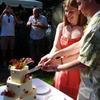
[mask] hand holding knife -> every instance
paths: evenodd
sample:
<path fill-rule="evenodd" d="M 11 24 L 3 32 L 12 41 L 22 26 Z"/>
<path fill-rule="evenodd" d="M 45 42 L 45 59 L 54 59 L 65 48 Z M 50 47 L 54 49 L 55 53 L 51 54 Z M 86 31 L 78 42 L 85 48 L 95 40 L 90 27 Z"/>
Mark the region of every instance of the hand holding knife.
<path fill-rule="evenodd" d="M 29 75 L 34 72 L 40 69 L 41 69 L 42 64 L 40 64 L 31 69 L 29 71 L 25 76 Z M 56 59 L 61 59 L 63 57 L 56 57 Z"/>
<path fill-rule="evenodd" d="M 36 71 L 40 69 L 40 66 L 36 65 L 38 66 L 33 67 L 35 68 L 30 69 L 28 73 L 34 73 L 32 72 Z"/>
<path fill-rule="evenodd" d="M 27 77 L 28 76 L 34 72 L 40 69 L 41 69 L 41 65 L 38 65 L 36 66 L 28 71 L 28 72 L 25 76 Z"/>

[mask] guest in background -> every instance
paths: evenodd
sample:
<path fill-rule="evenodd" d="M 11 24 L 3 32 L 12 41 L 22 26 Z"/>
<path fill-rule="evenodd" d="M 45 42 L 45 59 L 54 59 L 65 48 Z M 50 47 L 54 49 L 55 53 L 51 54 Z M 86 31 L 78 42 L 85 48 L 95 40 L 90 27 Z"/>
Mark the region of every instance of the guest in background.
<path fill-rule="evenodd" d="M 25 26 L 26 26 L 24 22 L 21 18 L 20 14 L 17 14 L 16 16 L 16 20 L 15 33 L 15 57 L 18 58 L 22 58 L 26 56 L 24 55 L 28 53 L 27 51 L 26 53 L 26 48 L 23 47 L 26 46 L 28 45 L 28 42 L 26 44 L 25 40 L 28 41 L 28 40 L 26 36 L 26 31 L 24 30 L 26 30 Z M 21 48 L 21 49 L 18 48 L 22 47 Z"/>
<path fill-rule="evenodd" d="M 9 59 L 13 58 L 14 54 L 14 47 L 15 43 L 14 45 L 15 41 L 15 19 L 13 11 L 10 6 L 6 6 L 6 7 L 0 16 L 1 30 L 1 36 L 0 34 L 1 40 L 0 39 L 1 46 L 2 56 L 3 64 L 6 65 Z"/>
<path fill-rule="evenodd" d="M 34 59 L 36 64 L 37 64 L 41 57 L 45 55 L 46 54 L 48 49 L 47 50 L 48 46 L 46 44 L 46 38 L 47 40 L 46 35 L 46 29 L 48 28 L 48 24 L 47 19 L 45 16 L 40 13 L 40 9 L 38 8 L 33 8 L 33 15 L 29 17 L 29 19 L 27 23 L 27 26 L 31 26 L 30 37 L 30 54 L 31 58 L 33 58 Z"/>

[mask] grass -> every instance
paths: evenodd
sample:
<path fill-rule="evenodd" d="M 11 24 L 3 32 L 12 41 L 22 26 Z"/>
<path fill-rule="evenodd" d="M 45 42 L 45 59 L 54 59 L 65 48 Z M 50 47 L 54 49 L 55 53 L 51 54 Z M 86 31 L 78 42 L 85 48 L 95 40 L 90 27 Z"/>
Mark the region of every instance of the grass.
<path fill-rule="evenodd" d="M 50 84 L 54 83 L 53 82 L 54 73 L 45 72 L 40 70 L 33 73 L 33 78 L 38 78 Z"/>
<path fill-rule="evenodd" d="M 4 83 L 0 83 L 0 86 L 5 85 Z"/>

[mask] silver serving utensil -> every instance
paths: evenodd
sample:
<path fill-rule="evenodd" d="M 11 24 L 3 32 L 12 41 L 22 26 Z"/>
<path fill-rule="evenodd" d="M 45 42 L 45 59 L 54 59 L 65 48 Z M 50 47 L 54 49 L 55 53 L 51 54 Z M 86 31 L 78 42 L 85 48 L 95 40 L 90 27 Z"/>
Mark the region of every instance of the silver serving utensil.
<path fill-rule="evenodd" d="M 28 77 L 29 76 L 34 72 L 40 69 L 40 66 L 36 65 L 38 66 L 36 66 L 28 71 L 29 72 L 25 74 L 25 77 Z"/>
<path fill-rule="evenodd" d="M 40 66 L 35 66 L 34 68 L 30 69 L 28 73 L 32 73 L 40 69 Z"/>

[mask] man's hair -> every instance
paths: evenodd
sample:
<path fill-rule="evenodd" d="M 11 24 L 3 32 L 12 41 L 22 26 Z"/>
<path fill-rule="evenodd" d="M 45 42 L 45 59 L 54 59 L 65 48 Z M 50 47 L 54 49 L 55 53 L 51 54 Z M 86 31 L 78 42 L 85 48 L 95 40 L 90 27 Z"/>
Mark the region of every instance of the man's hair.
<path fill-rule="evenodd" d="M 36 11 L 36 12 L 40 13 L 40 8 L 35 7 L 32 9 Z"/>
<path fill-rule="evenodd" d="M 100 0 L 95 0 L 96 2 L 96 3 L 100 4 Z"/>

